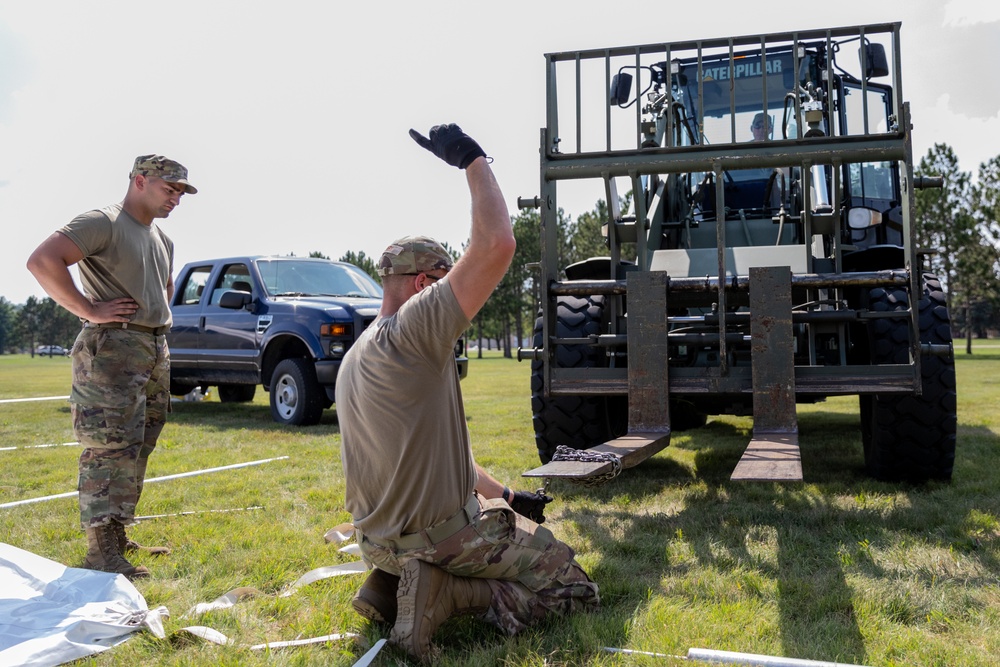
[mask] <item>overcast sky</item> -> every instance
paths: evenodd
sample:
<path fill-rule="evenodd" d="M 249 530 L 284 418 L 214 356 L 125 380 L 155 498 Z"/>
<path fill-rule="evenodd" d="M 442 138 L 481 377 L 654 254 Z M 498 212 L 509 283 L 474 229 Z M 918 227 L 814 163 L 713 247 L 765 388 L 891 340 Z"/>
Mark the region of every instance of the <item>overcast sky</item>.
<path fill-rule="evenodd" d="M 565 0 L 321 2 L 185 1 L 163 3 L 0 0 L 0 212 L 6 233 L 0 248 L 0 294 L 15 304 L 44 293 L 24 267 L 32 248 L 78 213 L 122 200 L 133 158 L 142 153 L 161 153 L 186 165 L 200 194 L 186 197 L 168 219 L 158 221 L 176 243 L 175 272 L 187 261 L 241 254 L 307 254 L 316 250 L 336 259 L 350 250 L 377 257 L 391 240 L 407 233 L 425 233 L 460 248 L 469 229 L 469 199 L 463 175 L 417 147 L 406 130 L 457 121 L 495 160 L 493 167 L 513 213 L 518 196 L 537 196 L 539 128 L 544 124 L 544 54 L 550 52 L 901 21 L 904 98 L 912 103 L 914 153 L 918 158 L 937 142 L 951 145 L 966 172 L 1000 153 L 1000 93 L 995 49 L 1000 40 L 1000 4 L 969 0 L 840 0 L 832 4 L 717 0 L 707 3 Z M 559 201 L 572 217 L 592 208 L 597 198 Z"/>

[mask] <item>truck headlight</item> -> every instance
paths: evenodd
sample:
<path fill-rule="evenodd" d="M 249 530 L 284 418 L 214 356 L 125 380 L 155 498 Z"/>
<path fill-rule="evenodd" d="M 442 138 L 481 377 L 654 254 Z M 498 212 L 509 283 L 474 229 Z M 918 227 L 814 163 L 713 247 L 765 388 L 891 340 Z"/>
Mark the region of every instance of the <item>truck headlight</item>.
<path fill-rule="evenodd" d="M 342 356 L 345 352 L 346 348 L 344 342 L 340 341 L 332 341 L 329 347 L 329 352 L 330 356 L 337 357 Z"/>
<path fill-rule="evenodd" d="M 350 336 L 352 333 L 352 325 L 347 323 L 330 323 L 321 325 L 320 330 L 320 336 Z"/>

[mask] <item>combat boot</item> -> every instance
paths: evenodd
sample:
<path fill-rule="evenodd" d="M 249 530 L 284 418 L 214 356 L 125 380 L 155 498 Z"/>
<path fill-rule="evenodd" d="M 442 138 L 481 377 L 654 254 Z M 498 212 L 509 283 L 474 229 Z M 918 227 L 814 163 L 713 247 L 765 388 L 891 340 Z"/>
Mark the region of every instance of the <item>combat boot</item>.
<path fill-rule="evenodd" d="M 125 525 L 117 520 L 112 519 L 111 524 L 114 530 L 116 538 L 118 542 L 120 552 L 124 554 L 133 551 L 138 551 L 140 550 L 153 555 L 167 555 L 171 553 L 170 548 L 159 546 L 149 547 L 139 544 L 127 536 Z"/>
<path fill-rule="evenodd" d="M 129 580 L 148 577 L 150 573 L 147 568 L 140 566 L 133 566 L 122 554 L 112 523 L 85 529 L 88 542 L 88 551 L 82 567 L 87 569 L 124 574 Z"/>
<path fill-rule="evenodd" d="M 425 662 L 433 661 L 431 639 L 441 624 L 451 617 L 464 614 L 483 614 L 488 610 L 492 599 L 492 593 L 487 580 L 454 576 L 435 566 L 421 561 L 411 560 L 403 567 L 397 594 L 397 620 L 390 634 L 390 642 L 402 648 L 412 656 Z"/>
<path fill-rule="evenodd" d="M 391 574 L 379 569 L 374 569 L 367 578 L 352 600 L 352 606 L 361 616 L 371 621 L 391 625 L 395 623 L 397 612 L 397 602 L 396 597 L 400 577 Z"/>

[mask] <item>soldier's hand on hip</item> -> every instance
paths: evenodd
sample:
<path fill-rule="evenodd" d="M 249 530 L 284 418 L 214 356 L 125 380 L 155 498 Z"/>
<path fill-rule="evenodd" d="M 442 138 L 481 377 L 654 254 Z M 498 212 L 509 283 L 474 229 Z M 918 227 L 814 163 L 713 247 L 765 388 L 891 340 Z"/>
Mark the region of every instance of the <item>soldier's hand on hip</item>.
<path fill-rule="evenodd" d="M 138 309 L 138 303 L 131 298 L 127 297 L 121 297 L 106 301 L 92 301 L 91 308 L 87 320 L 94 323 L 128 322 Z"/>

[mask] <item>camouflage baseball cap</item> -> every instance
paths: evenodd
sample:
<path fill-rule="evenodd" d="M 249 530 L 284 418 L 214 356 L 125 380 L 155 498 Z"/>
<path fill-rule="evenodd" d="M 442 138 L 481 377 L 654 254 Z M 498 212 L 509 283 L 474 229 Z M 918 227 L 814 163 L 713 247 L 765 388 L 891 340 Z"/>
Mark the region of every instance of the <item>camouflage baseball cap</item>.
<path fill-rule="evenodd" d="M 130 174 L 130 178 L 140 174 L 147 176 L 157 177 L 165 181 L 184 185 L 186 193 L 195 194 L 199 191 L 187 180 L 188 172 L 186 168 L 177 162 L 160 155 L 143 155 L 136 158 L 134 165 Z"/>
<path fill-rule="evenodd" d="M 377 271 L 380 276 L 410 274 L 415 274 L 435 270 L 450 270 L 453 265 L 452 258 L 441 244 L 427 236 L 408 236 L 394 241 L 381 255 Z"/>

